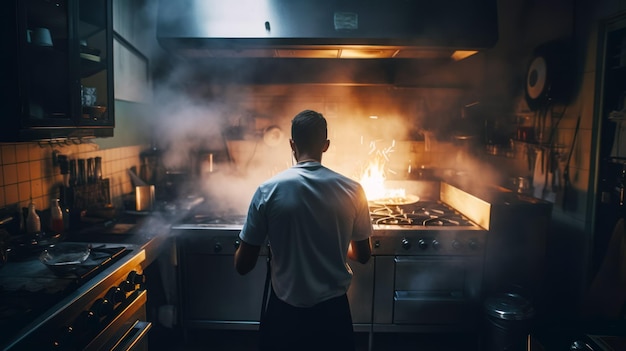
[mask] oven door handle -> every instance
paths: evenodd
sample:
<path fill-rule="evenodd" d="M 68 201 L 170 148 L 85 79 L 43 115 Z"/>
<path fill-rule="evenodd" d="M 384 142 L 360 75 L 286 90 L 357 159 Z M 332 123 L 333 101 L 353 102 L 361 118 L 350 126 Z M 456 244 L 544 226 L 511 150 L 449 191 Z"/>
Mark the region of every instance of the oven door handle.
<path fill-rule="evenodd" d="M 152 326 L 151 322 L 142 321 L 138 320 L 135 323 L 112 350 L 113 351 L 131 351 L 136 346 L 144 340 Z"/>

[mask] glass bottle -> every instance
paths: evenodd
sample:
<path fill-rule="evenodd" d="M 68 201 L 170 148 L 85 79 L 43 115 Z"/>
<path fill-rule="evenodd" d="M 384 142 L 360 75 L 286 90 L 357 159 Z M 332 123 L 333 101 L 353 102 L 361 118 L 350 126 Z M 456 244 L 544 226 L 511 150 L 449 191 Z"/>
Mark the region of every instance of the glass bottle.
<path fill-rule="evenodd" d="M 52 232 L 57 233 L 63 233 L 65 227 L 63 215 L 63 212 L 59 204 L 59 199 L 52 199 L 50 206 L 50 228 Z"/>
<path fill-rule="evenodd" d="M 94 166 L 95 166 L 94 162 L 94 158 L 88 158 L 87 161 L 86 175 L 87 183 L 91 184 L 95 183 L 95 170 Z"/>
<path fill-rule="evenodd" d="M 72 214 L 70 205 L 69 194 L 71 194 L 71 189 L 66 187 L 60 186 L 59 189 L 59 194 L 60 194 L 58 203 L 61 208 L 63 214 L 64 230 L 70 229 L 70 219 Z"/>
<path fill-rule="evenodd" d="M 98 181 L 102 180 L 102 158 L 98 156 L 99 157 L 95 157 L 95 161 L 94 172 L 96 182 L 100 182 Z"/>
<path fill-rule="evenodd" d="M 28 207 L 28 212 L 26 220 L 26 230 L 28 234 L 35 234 L 41 232 L 41 223 L 40 218 L 36 211 L 35 203 L 31 200 Z"/>
<path fill-rule="evenodd" d="M 77 162 L 77 185 L 84 185 L 87 183 L 86 172 L 86 163 L 85 159 L 78 159 Z"/>
<path fill-rule="evenodd" d="M 67 187 L 69 188 L 73 188 L 77 184 L 78 180 L 77 171 L 77 164 L 75 159 L 73 159 L 69 161 L 69 183 Z"/>

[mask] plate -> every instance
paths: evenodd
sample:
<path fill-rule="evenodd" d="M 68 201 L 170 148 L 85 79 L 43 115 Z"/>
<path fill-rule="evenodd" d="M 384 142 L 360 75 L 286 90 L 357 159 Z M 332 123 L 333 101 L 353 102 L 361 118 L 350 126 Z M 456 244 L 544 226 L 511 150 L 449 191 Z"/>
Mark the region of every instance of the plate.
<path fill-rule="evenodd" d="M 371 202 L 378 205 L 406 205 L 415 203 L 419 201 L 420 200 L 419 196 L 410 194 L 409 194 L 402 197 L 394 197 L 376 199 Z"/>

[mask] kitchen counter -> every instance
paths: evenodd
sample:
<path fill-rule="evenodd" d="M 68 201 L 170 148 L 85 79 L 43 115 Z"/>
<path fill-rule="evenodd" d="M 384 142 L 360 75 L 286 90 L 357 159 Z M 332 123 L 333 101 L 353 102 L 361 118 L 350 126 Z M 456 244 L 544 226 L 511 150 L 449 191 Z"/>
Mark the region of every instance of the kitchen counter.
<path fill-rule="evenodd" d="M 88 228 L 70 234 L 66 240 L 71 241 L 98 243 L 130 244 L 135 245 L 146 252 L 146 258 L 144 268 L 152 264 L 162 250 L 170 232 L 171 220 L 159 214 L 143 214 L 125 213 L 112 220 L 93 225 Z"/>
<path fill-rule="evenodd" d="M 76 319 L 79 312 L 87 308 L 96 298 L 101 297 L 113 286 L 117 286 L 126 279 L 128 272 L 133 270 L 140 274 L 157 259 L 165 246 L 170 225 L 163 219 L 158 216 L 132 216 L 122 215 L 114 221 L 92 225 L 88 228 L 67 235 L 63 241 L 91 243 L 100 247 L 126 247 L 128 253 L 86 280 L 81 282 L 74 290 L 68 291 L 64 286 L 71 286 L 73 279 L 56 279 L 52 275 L 48 280 L 64 280 L 69 283 L 62 286 L 60 290 L 64 289 L 69 292 L 46 296 L 47 303 L 22 319 L 20 323 L 11 323 L 12 317 L 0 317 L 0 321 L 6 326 L 12 326 L 11 332 L 0 337 L 0 349 L 5 350 L 21 349 L 20 344 L 34 338 L 39 338 L 42 331 L 52 325 L 59 328 Z M 17 277 L 25 282 L 29 281 L 42 280 L 41 276 L 34 278 L 22 273 L 24 264 L 30 265 L 32 261 L 13 261 L 9 257 L 9 261 L 0 272 L 0 291 L 11 292 L 10 286 L 15 285 L 19 290 L 22 283 L 13 283 Z M 47 270 L 42 265 L 41 274 L 45 274 Z M 34 259 L 31 265 L 36 265 L 39 261 Z M 59 286 L 55 283 L 46 285 Z"/>

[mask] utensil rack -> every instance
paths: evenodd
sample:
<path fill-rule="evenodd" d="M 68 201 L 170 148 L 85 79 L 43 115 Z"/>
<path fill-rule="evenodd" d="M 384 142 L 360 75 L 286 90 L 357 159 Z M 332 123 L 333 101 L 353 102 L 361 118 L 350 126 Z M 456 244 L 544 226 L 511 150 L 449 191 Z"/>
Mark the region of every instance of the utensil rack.
<path fill-rule="evenodd" d="M 90 207 L 103 207 L 106 205 L 111 203 L 109 183 L 109 178 L 100 179 L 93 183 L 77 185 L 69 189 L 70 190 L 69 197 L 71 199 L 73 208 L 82 209 L 86 209 Z"/>

